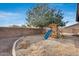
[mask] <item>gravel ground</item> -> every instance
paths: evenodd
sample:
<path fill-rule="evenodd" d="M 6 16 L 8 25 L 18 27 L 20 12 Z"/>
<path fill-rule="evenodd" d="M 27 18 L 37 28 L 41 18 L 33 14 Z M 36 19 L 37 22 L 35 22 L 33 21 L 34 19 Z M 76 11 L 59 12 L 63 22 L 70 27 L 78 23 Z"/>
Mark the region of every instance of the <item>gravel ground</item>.
<path fill-rule="evenodd" d="M 62 55 L 67 56 L 79 56 L 79 37 L 73 36 L 68 36 L 64 37 L 63 41 L 62 39 L 50 40 L 45 40 L 47 41 L 43 40 L 42 41 L 43 37 L 41 36 L 28 36 L 30 37 L 26 37 L 25 40 L 24 38 L 22 42 L 18 43 L 21 45 L 16 45 L 22 48 L 18 48 L 16 51 L 16 54 L 20 56 L 30 56 L 28 55 L 35 56 L 64 56 Z M 24 44 L 28 41 L 26 40 L 30 40 L 30 42 L 31 42 L 29 47 L 25 46 L 28 44 Z M 19 43 L 23 43 L 21 44 Z M 35 43 L 32 43 L 33 42 Z M 28 48 L 25 48 L 26 47 Z"/>
<path fill-rule="evenodd" d="M 12 49 L 12 48 L 14 41 L 18 39 L 20 37 L 12 37 L 10 38 L 0 38 L 0 56 L 11 56 L 13 54 L 11 52 L 13 51 L 11 51 Z"/>
<path fill-rule="evenodd" d="M 74 44 L 76 48 L 79 48 L 79 36 L 65 36 L 64 39 L 60 40 L 56 40 L 62 43 L 70 43 Z"/>
<path fill-rule="evenodd" d="M 12 37 L 10 38 L 0 38 L 0 56 L 12 56 L 12 52 L 11 54 L 12 50 L 11 52 L 13 44 L 19 37 Z M 63 44 L 69 43 L 74 44 L 75 47 L 79 49 L 79 37 L 73 36 L 67 36 L 66 38 L 65 36 L 63 40 L 55 40 L 61 43 L 65 43 Z M 42 40 L 44 38 L 41 36 L 37 35 L 35 37 L 33 36 L 24 37 L 26 38 L 22 40 L 26 41 L 29 40 L 30 44 L 33 44 L 38 42 Z M 27 49 L 21 50 L 21 49 L 17 51 L 23 51 Z M 54 41 L 53 43 L 55 43 Z M 29 48 L 29 50 L 30 50 L 30 49 Z"/>

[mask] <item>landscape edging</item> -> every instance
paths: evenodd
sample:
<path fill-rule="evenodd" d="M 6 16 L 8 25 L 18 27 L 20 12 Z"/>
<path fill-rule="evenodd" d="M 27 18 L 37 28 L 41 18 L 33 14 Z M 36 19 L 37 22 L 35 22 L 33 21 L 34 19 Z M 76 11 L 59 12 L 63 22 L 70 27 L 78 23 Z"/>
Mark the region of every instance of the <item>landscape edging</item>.
<path fill-rule="evenodd" d="M 25 36 L 21 37 L 14 42 L 12 49 L 12 56 L 16 56 L 15 47 L 16 49 L 16 43 L 24 38 L 24 37 Z"/>

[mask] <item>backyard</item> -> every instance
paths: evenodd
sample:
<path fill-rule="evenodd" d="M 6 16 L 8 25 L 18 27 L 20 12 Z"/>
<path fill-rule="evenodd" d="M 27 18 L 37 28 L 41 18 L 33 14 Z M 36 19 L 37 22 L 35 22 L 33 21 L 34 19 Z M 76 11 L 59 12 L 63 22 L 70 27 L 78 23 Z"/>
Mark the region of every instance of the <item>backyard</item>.
<path fill-rule="evenodd" d="M 77 5 L 76 3 L 70 4 L 64 4 L 64 3 L 59 4 L 47 3 L 49 4 L 44 3 L 40 4 L 42 3 L 35 4 L 37 3 L 14 3 L 8 4 L 10 3 L 6 4 L 8 3 L 4 4 L 0 4 L 1 5 L 0 8 L 1 9 L 0 12 L 0 23 L 1 21 L 0 26 L 0 55 L 3 56 L 79 56 L 79 22 L 77 21 L 76 20 L 76 15 L 77 17 L 76 11 L 78 14 L 79 10 L 78 9 L 78 13 L 77 10 Z M 71 8 L 72 7 L 74 8 Z"/>
<path fill-rule="evenodd" d="M 0 56 L 12 56 L 12 49 L 13 43 L 20 37 L 10 37 L 12 38 L 9 37 L 7 38 L 0 38 Z"/>
<path fill-rule="evenodd" d="M 79 38 L 79 37 L 73 36 L 66 36 L 63 40 L 61 39 L 53 39 L 49 38 L 49 40 L 43 40 L 43 36 L 39 35 L 35 35 L 37 36 L 29 36 L 23 39 L 22 40 L 22 41 L 18 43 L 15 49 L 17 57 L 18 56 L 79 56 L 79 42 L 78 44 L 79 40 L 78 41 Z"/>

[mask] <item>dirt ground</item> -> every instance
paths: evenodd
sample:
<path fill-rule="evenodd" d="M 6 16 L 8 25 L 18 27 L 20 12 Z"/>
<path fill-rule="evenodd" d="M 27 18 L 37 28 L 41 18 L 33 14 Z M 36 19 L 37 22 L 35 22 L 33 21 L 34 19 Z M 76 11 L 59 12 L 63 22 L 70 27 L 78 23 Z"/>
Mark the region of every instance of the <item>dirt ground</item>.
<path fill-rule="evenodd" d="M 13 54 L 11 53 L 12 51 L 11 52 L 13 44 L 19 37 L 12 37 L 10 38 L 0 38 L 0 56 L 11 56 Z M 63 40 L 58 39 L 60 40 L 55 40 L 57 41 L 65 44 L 66 43 L 70 43 L 74 44 L 76 48 L 79 48 L 79 37 L 73 36 L 67 36 L 66 38 L 65 36 Z M 24 39 L 25 40 L 30 40 L 30 44 L 33 44 L 41 41 L 42 40 L 42 36 L 38 36 L 38 34 L 36 37 L 32 36 L 31 37 L 29 36 Z M 23 51 L 25 50 L 27 49 L 23 49 Z M 41 43 L 41 45 L 42 45 L 42 44 Z M 29 50 L 30 50 L 30 49 L 29 48 Z M 19 50 L 18 49 L 18 51 L 19 51 Z M 20 51 L 21 51 L 21 50 L 20 49 Z"/>
<path fill-rule="evenodd" d="M 77 36 L 65 36 L 64 39 L 48 40 L 44 41 L 46 40 L 41 40 L 44 39 L 40 36 L 33 36 L 29 37 L 27 38 L 27 37 L 21 42 L 19 42 L 23 44 L 18 45 L 16 45 L 20 47 L 19 48 L 15 47 L 18 48 L 16 50 L 16 54 L 20 56 L 29 56 L 27 55 L 36 56 L 79 56 L 79 37 Z M 34 42 L 35 43 L 30 43 L 30 46 L 29 47 L 25 46 L 28 45 L 24 43 L 28 40 L 27 39 L 31 40 L 30 41 L 30 42 Z"/>
<path fill-rule="evenodd" d="M 70 43 L 74 44 L 76 48 L 79 48 L 79 36 L 65 36 L 64 39 L 60 40 L 58 40 L 62 43 Z"/>
<path fill-rule="evenodd" d="M 11 56 L 12 54 L 12 50 L 11 52 L 13 44 L 15 41 L 16 40 L 20 37 L 10 37 L 12 38 L 8 37 L 10 38 L 0 38 L 0 56 Z"/>

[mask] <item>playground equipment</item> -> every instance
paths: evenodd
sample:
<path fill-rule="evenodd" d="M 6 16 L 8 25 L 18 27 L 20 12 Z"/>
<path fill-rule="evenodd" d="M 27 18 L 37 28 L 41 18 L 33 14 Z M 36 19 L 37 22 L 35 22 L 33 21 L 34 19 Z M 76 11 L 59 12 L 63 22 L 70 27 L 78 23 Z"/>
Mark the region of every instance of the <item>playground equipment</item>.
<path fill-rule="evenodd" d="M 45 33 L 44 38 L 46 40 L 49 38 L 52 33 L 52 30 L 51 29 L 49 30 Z"/>
<path fill-rule="evenodd" d="M 58 29 L 57 24 L 50 24 L 49 26 L 52 30 L 53 31 L 51 35 L 52 38 L 57 38 L 58 33 Z"/>
<path fill-rule="evenodd" d="M 50 37 L 56 39 L 56 38 L 60 38 L 63 39 L 64 37 L 64 35 L 63 35 L 61 30 L 59 28 L 58 30 L 57 24 L 51 24 L 50 23 L 49 28 L 52 28 L 46 32 L 44 36 L 45 41 L 46 40 Z"/>
<path fill-rule="evenodd" d="M 57 38 L 57 32 L 58 34 L 57 30 L 58 32 L 57 24 L 51 24 L 50 23 L 49 28 L 52 28 L 46 32 L 44 36 L 45 41 L 46 40 L 50 37 L 55 38 Z"/>

